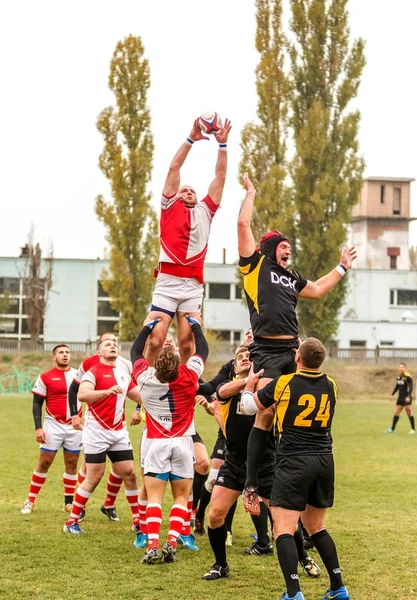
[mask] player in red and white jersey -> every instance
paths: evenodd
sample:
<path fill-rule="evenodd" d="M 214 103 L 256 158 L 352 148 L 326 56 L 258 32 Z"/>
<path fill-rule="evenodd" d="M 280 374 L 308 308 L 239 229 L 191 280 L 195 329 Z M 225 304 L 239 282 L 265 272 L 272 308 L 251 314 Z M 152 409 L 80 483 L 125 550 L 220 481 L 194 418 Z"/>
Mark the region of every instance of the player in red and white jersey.
<path fill-rule="evenodd" d="M 153 364 L 156 356 L 164 344 L 171 321 L 177 313 L 179 349 L 182 363 L 186 362 L 194 352 L 194 340 L 185 317 L 186 313 L 200 320 L 203 292 L 203 271 L 212 220 L 220 204 L 226 177 L 227 165 L 227 141 L 231 126 L 229 120 L 214 136 L 219 144 L 219 149 L 214 178 L 204 199 L 198 202 L 195 190 L 190 185 L 180 185 L 180 171 L 195 141 L 210 139 L 203 135 L 198 125 L 198 120 L 195 120 L 189 136 L 179 149 L 172 160 L 163 190 L 161 202 L 160 235 L 160 253 L 158 266 L 156 270 L 157 279 L 148 320 L 160 319 L 160 324 L 150 337 L 146 353 L 149 364 Z"/>
<path fill-rule="evenodd" d="M 80 430 L 82 429 L 81 420 L 77 414 L 77 396 L 80 383 L 83 375 L 91 368 L 100 362 L 100 358 L 97 352 L 83 361 L 79 366 L 69 390 L 69 397 L 71 414 L 73 417 L 73 427 Z M 100 509 L 101 513 L 108 517 L 109 521 L 119 521 L 115 506 L 118 493 L 122 485 L 122 479 L 117 472 L 117 466 L 113 465 L 108 477 L 106 487 L 106 495 L 103 503 Z M 121 356 L 117 356 L 116 362 L 116 366 L 127 373 L 130 377 L 132 373 L 132 365 L 130 361 Z M 78 485 L 84 481 L 86 474 L 85 462 L 84 461 L 78 472 Z M 98 345 L 106 339 L 113 339 L 117 340 L 116 336 L 111 332 L 105 332 L 98 338 Z M 134 411 L 129 424 L 134 425 L 141 423 L 140 417 L 136 411 Z"/>
<path fill-rule="evenodd" d="M 86 466 L 86 478 L 77 489 L 71 514 L 64 526 L 64 532 L 74 534 L 85 533 L 78 525 L 81 515 L 90 496 L 101 480 L 105 470 L 106 457 L 108 456 L 113 464 L 117 463 L 117 470 L 125 485 L 125 494 L 132 513 L 134 526 L 139 528 L 138 501 L 138 487 L 131 444 L 126 426 L 124 408 L 126 396 L 137 403 L 140 401 L 139 388 L 133 383 L 130 376 L 115 365 L 118 354 L 118 340 L 108 338 L 100 343 L 98 352 L 101 361 L 83 375 L 78 393 L 79 401 L 87 403 L 87 408 L 82 435 Z"/>
<path fill-rule="evenodd" d="M 68 346 L 63 343 L 54 347 L 52 354 L 54 368 L 40 375 L 33 386 L 33 412 L 36 441 L 40 443 L 40 453 L 38 462 L 32 475 L 28 496 L 21 510 L 21 514 L 29 514 L 33 512 L 37 496 L 45 483 L 48 471 L 55 458 L 57 452 L 62 446 L 65 469 L 63 477 L 64 493 L 64 508 L 68 513 L 71 509 L 77 480 L 77 467 L 81 446 L 81 432 L 74 429 L 72 425 L 68 396 L 68 391 L 76 371 L 70 367 L 70 352 Z M 42 406 L 45 401 L 45 422 L 42 428 Z M 81 408 L 79 404 L 74 409 L 81 415 Z"/>
<path fill-rule="evenodd" d="M 154 367 L 143 356 L 143 350 L 152 328 L 161 326 L 157 319 L 146 324 L 136 339 L 131 350 L 131 358 L 133 365 L 133 379 L 137 382 L 146 414 L 147 434 L 142 446 L 145 483 L 148 499 L 146 514 L 148 541 L 148 548 L 141 562 L 151 564 L 160 560 L 159 545 L 159 538 L 162 519 L 162 504 L 167 482 L 170 481 L 173 498 L 173 505 L 170 512 L 170 521 L 167 541 L 161 550 L 165 562 L 173 562 L 175 558 L 177 540 L 188 514 L 187 504 L 190 494 L 194 472 L 194 453 L 192 436 L 195 432 L 194 423 L 194 408 L 198 380 L 202 373 L 208 354 L 208 346 L 198 321 L 188 316 L 187 321 L 195 337 L 196 353 L 185 364 L 181 364 L 176 347 L 171 341 L 167 341 L 156 357 Z"/>

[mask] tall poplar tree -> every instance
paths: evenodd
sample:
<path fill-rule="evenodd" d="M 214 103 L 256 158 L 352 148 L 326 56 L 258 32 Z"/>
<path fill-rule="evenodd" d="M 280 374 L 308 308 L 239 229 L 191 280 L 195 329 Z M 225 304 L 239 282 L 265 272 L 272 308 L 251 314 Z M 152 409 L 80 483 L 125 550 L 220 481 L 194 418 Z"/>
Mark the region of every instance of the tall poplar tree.
<path fill-rule="evenodd" d="M 267 197 L 283 204 L 270 212 L 263 207 L 263 183 L 259 187 L 255 210 L 260 212 L 263 229 L 282 229 L 291 240 L 293 253 L 292 263 L 304 276 L 314 281 L 331 270 L 338 263 L 341 249 L 346 242 L 352 207 L 357 201 L 361 189 L 364 164 L 358 153 L 358 131 L 360 116 L 358 111 L 349 111 L 349 105 L 356 96 L 365 62 L 363 41 L 359 39 L 351 43 L 348 22 L 347 0 L 291 0 L 290 33 L 285 37 L 281 29 L 274 32 L 275 38 L 282 42 L 273 50 L 267 63 L 272 75 L 275 68 L 277 78 L 286 80 L 285 93 L 282 97 L 285 107 L 281 114 L 288 144 L 281 164 L 284 168 L 283 181 L 287 182 L 284 195 L 280 184 L 270 189 Z M 300 300 L 298 307 L 300 331 L 303 335 L 313 335 L 326 342 L 337 330 L 338 316 L 346 291 L 345 279 L 320 301 Z M 257 40 L 265 35 L 259 28 L 270 31 L 270 23 L 259 19 L 260 15 L 282 13 L 281 0 L 257 0 L 258 25 Z M 259 86 L 265 84 L 265 77 L 260 78 L 258 66 L 259 121 L 266 137 L 269 124 L 262 116 L 278 105 L 275 94 L 259 94 Z M 241 170 L 251 169 L 258 157 L 252 156 L 249 162 L 244 151 Z M 263 147 L 262 152 L 274 155 L 274 147 Z M 271 181 L 268 166 L 261 181 Z M 277 223 L 277 217 L 281 211 L 285 215 Z M 242 135 L 242 145 L 245 139 L 245 129 Z M 264 60 L 261 52 L 259 66 Z"/>
<path fill-rule="evenodd" d="M 132 339 L 136 336 L 148 311 L 154 283 L 153 270 L 157 262 L 159 242 L 157 217 L 150 203 L 151 196 L 147 189 L 150 181 L 154 146 L 150 128 L 151 122 L 150 112 L 147 103 L 147 94 L 150 84 L 150 72 L 148 62 L 144 55 L 144 48 L 140 38 L 130 35 L 117 44 L 110 66 L 109 85 L 115 96 L 115 106 L 106 107 L 98 116 L 97 127 L 104 139 L 104 147 L 99 159 L 99 167 L 110 182 L 112 200 L 105 200 L 101 194 L 96 199 L 95 208 L 98 218 L 105 224 L 110 248 L 110 261 L 109 270 L 103 273 L 102 286 L 109 295 L 112 307 L 120 313 L 119 334 L 125 340 Z"/>

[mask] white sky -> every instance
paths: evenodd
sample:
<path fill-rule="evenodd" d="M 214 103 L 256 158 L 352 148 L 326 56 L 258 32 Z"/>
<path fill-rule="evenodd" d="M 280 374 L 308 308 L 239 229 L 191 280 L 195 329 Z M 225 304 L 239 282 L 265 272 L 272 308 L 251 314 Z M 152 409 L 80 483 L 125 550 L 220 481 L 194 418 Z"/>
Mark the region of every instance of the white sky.
<path fill-rule="evenodd" d="M 207 261 L 221 262 L 223 246 L 227 248 L 227 262 L 237 259 L 236 219 L 243 192 L 237 180 L 237 170 L 240 157 L 240 132 L 245 123 L 255 118 L 257 102 L 254 71 L 258 61 L 254 45 L 255 23 L 255 0 L 148 0 L 74 0 L 70 2 L 51 0 L 1 2 L 0 15 L 0 44 L 2 81 L 0 99 L 2 123 L 0 138 L 0 199 L 1 213 L 0 256 L 17 256 L 33 221 L 37 239 L 46 248 L 52 241 L 56 257 L 103 258 L 106 232 L 93 211 L 96 194 L 107 192 L 107 183 L 96 165 L 103 141 L 95 126 L 96 117 L 103 108 L 115 102 L 107 85 L 109 65 L 116 43 L 130 33 L 141 36 L 151 68 L 151 88 L 148 99 L 151 110 L 155 149 L 151 188 L 154 206 L 158 208 L 160 193 L 171 158 L 189 132 L 193 119 L 205 110 L 215 110 L 232 120 L 233 128 L 229 138 L 229 172 L 221 209 L 214 220 Z M 357 103 L 362 113 L 360 136 L 361 151 L 367 163 L 365 175 L 417 177 L 417 125 L 414 87 L 416 75 L 417 37 L 415 31 L 417 0 L 349 0 L 351 35 L 365 38 L 367 62 Z M 183 181 L 194 185 L 200 198 L 204 195 L 214 174 L 217 146 L 214 140 L 195 144 L 183 169 Z M 412 186 L 412 214 L 417 216 L 416 190 Z M 411 244 L 417 245 L 417 227 L 412 226 Z"/>

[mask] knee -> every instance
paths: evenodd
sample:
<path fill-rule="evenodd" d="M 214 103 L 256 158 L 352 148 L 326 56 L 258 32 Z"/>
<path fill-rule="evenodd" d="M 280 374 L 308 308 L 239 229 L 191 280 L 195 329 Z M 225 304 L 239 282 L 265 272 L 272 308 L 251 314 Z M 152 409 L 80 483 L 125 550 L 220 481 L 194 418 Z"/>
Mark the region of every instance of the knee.
<path fill-rule="evenodd" d="M 203 457 L 197 459 L 195 465 L 195 471 L 201 475 L 207 475 L 209 472 L 210 468 L 210 464 L 209 460 L 207 456 L 203 456 Z"/>
<path fill-rule="evenodd" d="M 137 480 L 136 473 L 134 467 L 131 467 L 133 468 L 127 470 L 123 475 L 122 477 L 125 483 L 125 485 L 136 486 L 137 486 Z"/>
<path fill-rule="evenodd" d="M 209 527 L 213 529 L 220 527 L 224 522 L 225 517 L 225 513 L 222 507 L 215 504 L 211 504 L 209 512 Z"/>
<path fill-rule="evenodd" d="M 42 472 L 46 473 L 49 469 L 52 463 L 52 461 L 42 458 L 41 458 L 38 463 L 38 468 L 40 472 Z M 53 457 L 55 456 L 53 455 L 52 455 Z"/>
<path fill-rule="evenodd" d="M 157 328 L 156 327 L 154 332 L 153 330 L 151 335 L 148 339 L 148 345 L 151 352 L 155 353 L 160 351 L 164 343 L 164 338 L 158 332 Z"/>

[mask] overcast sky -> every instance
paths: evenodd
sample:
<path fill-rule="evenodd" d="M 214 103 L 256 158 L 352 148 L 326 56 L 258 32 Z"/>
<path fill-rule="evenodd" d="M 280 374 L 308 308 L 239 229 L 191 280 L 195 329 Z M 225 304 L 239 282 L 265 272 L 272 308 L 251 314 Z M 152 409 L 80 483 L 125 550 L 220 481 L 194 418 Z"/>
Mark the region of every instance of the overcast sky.
<path fill-rule="evenodd" d="M 52 241 L 56 257 L 96 258 L 105 255 L 105 230 L 94 214 L 94 200 L 97 194 L 107 192 L 107 184 L 97 166 L 103 141 L 95 126 L 98 112 L 115 101 L 107 85 L 110 60 L 117 42 L 131 33 L 142 37 L 151 72 L 151 88 L 148 99 L 151 110 L 155 150 L 151 188 L 154 206 L 158 208 L 160 194 L 171 158 L 189 132 L 194 117 L 206 110 L 217 110 L 223 118 L 229 117 L 234 125 L 229 140 L 229 172 L 221 209 L 214 220 L 208 254 L 209 262 L 221 261 L 223 247 L 227 248 L 228 263 L 237 258 L 236 219 L 243 192 L 237 180 L 237 169 L 240 157 L 240 132 L 246 122 L 255 118 L 257 102 L 254 72 L 258 60 L 254 45 L 255 23 L 255 5 L 253 0 L 154 0 L 145 2 L 125 0 L 74 0 L 70 2 L 51 0 L 1 2 L 0 15 L 1 86 L 0 183 L 1 227 L 0 256 L 17 256 L 33 221 L 37 238 L 45 248 Z M 349 0 L 351 35 L 366 39 L 367 62 L 357 103 L 362 113 L 360 145 L 367 164 L 365 176 L 417 177 L 417 129 L 415 88 L 417 45 L 415 27 L 417 12 L 417 0 Z M 183 181 L 194 186 L 202 198 L 214 174 L 217 145 L 213 140 L 194 145 L 183 171 Z M 412 212 L 417 217 L 416 186 L 412 186 Z M 417 228 L 412 226 L 411 242 L 417 246 Z"/>

